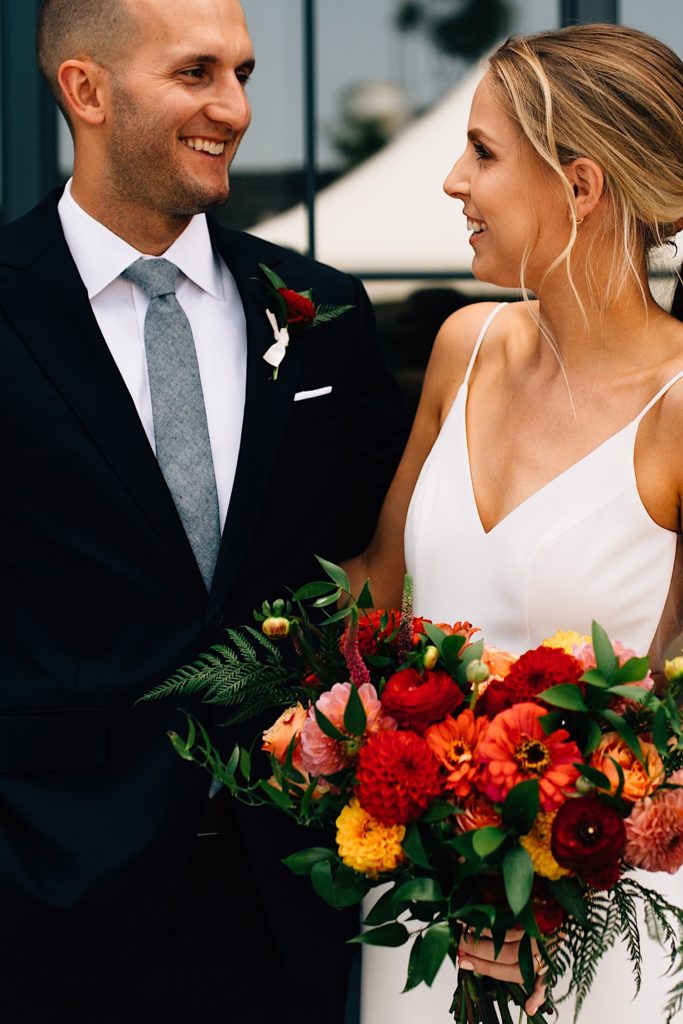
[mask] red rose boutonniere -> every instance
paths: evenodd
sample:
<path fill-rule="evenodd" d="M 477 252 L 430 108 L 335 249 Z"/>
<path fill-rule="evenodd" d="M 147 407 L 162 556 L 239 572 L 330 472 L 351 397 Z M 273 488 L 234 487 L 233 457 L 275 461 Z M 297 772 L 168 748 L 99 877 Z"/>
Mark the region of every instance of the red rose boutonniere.
<path fill-rule="evenodd" d="M 277 380 L 279 367 L 286 354 L 290 338 L 289 333 L 291 328 L 310 328 L 318 326 L 336 318 L 354 307 L 350 305 L 339 305 L 321 304 L 316 306 L 310 289 L 300 292 L 289 289 L 281 278 L 263 263 L 258 265 L 264 275 L 266 288 L 270 299 L 266 315 L 272 327 L 275 341 L 266 352 L 262 358 L 273 367 L 272 379 Z"/>

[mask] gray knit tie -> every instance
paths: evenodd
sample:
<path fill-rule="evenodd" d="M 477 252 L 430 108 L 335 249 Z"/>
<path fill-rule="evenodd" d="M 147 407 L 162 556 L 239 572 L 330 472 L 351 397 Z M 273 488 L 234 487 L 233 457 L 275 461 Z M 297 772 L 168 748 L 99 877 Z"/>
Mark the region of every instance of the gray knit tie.
<path fill-rule="evenodd" d="M 136 260 L 121 276 L 139 287 L 150 299 L 144 326 L 144 337 L 152 403 L 156 457 L 176 506 L 206 586 L 210 589 L 220 542 L 220 521 L 214 470 L 202 389 L 191 326 L 174 293 L 179 269 L 167 259 Z"/>

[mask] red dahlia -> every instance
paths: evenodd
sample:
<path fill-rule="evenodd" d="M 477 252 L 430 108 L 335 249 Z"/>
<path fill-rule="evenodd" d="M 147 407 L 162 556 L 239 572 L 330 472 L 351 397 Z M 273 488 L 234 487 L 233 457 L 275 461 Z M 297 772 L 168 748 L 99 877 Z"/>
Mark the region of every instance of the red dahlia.
<path fill-rule="evenodd" d="M 577 684 L 584 671 L 582 664 L 575 658 L 560 649 L 541 646 L 525 653 L 513 663 L 505 680 L 511 692 L 515 694 L 515 702 L 533 701 L 540 692 L 553 686 L 565 684 Z"/>
<path fill-rule="evenodd" d="M 507 678 L 501 679 L 493 678 L 486 686 L 483 692 L 478 698 L 475 705 L 475 714 L 492 719 L 499 713 L 512 707 L 519 699 L 510 685 Z"/>
<path fill-rule="evenodd" d="M 386 825 L 406 824 L 419 818 L 443 787 L 439 763 L 425 740 L 412 731 L 391 731 L 374 734 L 361 748 L 357 771 L 358 795 L 361 805 L 370 815 Z"/>
<path fill-rule="evenodd" d="M 381 646 L 397 631 L 400 620 L 400 613 L 394 609 L 386 610 L 378 609 L 370 611 L 363 611 L 359 617 L 358 626 L 358 646 L 362 656 L 378 654 Z"/>
<path fill-rule="evenodd" d="M 458 686 L 445 671 L 426 671 L 421 676 L 413 667 L 398 672 L 389 678 L 381 695 L 381 702 L 385 712 L 396 720 L 401 728 L 412 729 L 421 734 L 433 723 L 442 720 L 448 714 L 454 711 L 463 701 L 463 696 Z"/>
<path fill-rule="evenodd" d="M 592 888 L 598 890 L 611 890 L 620 879 L 622 872 L 622 866 L 621 861 L 617 860 L 596 871 L 585 871 L 583 876 L 587 884 Z"/>
<path fill-rule="evenodd" d="M 531 900 L 535 919 L 541 932 L 547 934 L 553 932 L 563 924 L 565 917 L 565 912 L 552 896 L 548 887 L 541 877 L 535 876 Z"/>
<path fill-rule="evenodd" d="M 278 291 L 286 303 L 287 309 L 287 324 L 306 326 L 310 325 L 316 317 L 316 308 L 313 302 L 307 297 L 287 288 L 279 288 Z"/>
<path fill-rule="evenodd" d="M 604 802 L 596 795 L 590 794 L 582 798 L 568 799 L 559 809 L 553 821 L 551 847 L 553 855 L 560 865 L 585 876 L 595 877 L 619 861 L 626 842 L 626 830 L 622 816 L 614 807 Z"/>

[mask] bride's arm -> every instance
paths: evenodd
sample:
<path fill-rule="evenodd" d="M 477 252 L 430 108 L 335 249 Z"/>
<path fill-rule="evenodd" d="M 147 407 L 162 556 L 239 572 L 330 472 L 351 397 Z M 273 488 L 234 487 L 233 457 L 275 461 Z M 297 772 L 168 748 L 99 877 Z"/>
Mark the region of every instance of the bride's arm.
<path fill-rule="evenodd" d="M 491 304 L 473 304 L 457 311 L 444 324 L 437 335 L 426 372 L 417 413 L 405 451 L 382 507 L 373 539 L 364 553 L 346 562 L 344 566 L 350 579 L 352 593 L 359 594 L 365 580 L 369 579 L 375 606 L 380 608 L 399 607 L 405 570 L 403 538 L 408 505 L 421 469 L 438 434 L 444 418 L 463 379 L 473 344 L 481 324 L 491 308 Z"/>

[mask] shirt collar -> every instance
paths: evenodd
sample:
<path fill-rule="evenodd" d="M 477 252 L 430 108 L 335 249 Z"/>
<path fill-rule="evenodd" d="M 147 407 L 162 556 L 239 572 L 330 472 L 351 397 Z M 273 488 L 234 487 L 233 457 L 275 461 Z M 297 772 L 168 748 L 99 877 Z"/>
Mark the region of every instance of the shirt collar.
<path fill-rule="evenodd" d="M 79 273 L 84 283 L 90 300 L 120 276 L 122 272 L 143 254 L 90 215 L 79 206 L 71 194 L 72 178 L 67 183 L 58 205 L 58 211 L 66 240 Z M 212 248 L 205 214 L 199 214 L 194 216 L 181 234 L 162 256 L 177 265 L 182 273 L 199 287 L 217 299 L 224 299 L 222 275 Z"/>

